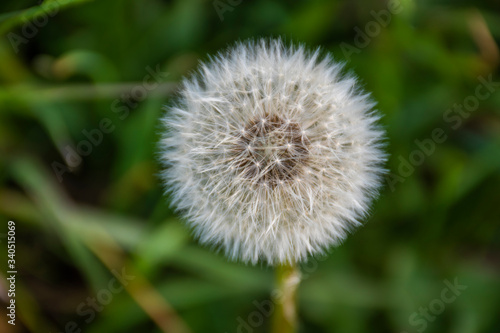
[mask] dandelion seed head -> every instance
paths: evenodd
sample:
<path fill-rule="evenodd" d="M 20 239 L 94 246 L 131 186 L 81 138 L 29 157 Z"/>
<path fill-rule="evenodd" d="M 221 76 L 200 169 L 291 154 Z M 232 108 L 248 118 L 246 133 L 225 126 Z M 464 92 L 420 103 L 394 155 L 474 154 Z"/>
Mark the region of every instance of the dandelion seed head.
<path fill-rule="evenodd" d="M 382 141 L 384 133 L 377 124 L 378 116 L 368 95 L 359 89 L 354 78 L 343 74 L 342 67 L 328 56 L 320 57 L 318 52 L 307 52 L 303 46 L 286 46 L 278 39 L 241 42 L 201 65 L 196 75 L 184 80 L 177 105 L 168 107 L 162 120 L 165 130 L 161 143 L 160 159 L 165 168 L 162 174 L 166 189 L 171 195 L 173 205 L 181 212 L 202 243 L 218 245 L 231 259 L 254 263 L 264 261 L 274 265 L 302 261 L 309 255 L 319 254 L 338 244 L 361 223 L 380 187 L 385 157 Z"/>

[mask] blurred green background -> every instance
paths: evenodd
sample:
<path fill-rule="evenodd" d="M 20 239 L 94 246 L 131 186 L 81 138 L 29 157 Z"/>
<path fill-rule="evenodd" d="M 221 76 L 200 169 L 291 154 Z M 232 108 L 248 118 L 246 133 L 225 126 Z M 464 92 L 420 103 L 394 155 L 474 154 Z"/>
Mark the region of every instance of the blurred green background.
<path fill-rule="evenodd" d="M 240 39 L 273 36 L 325 49 L 359 76 L 364 87 L 373 93 L 388 133 L 389 176 L 366 224 L 326 257 L 313 259 L 302 267 L 305 276 L 299 290 L 300 332 L 500 332 L 500 83 L 484 85 L 484 80 L 499 82 L 500 5 L 497 0 L 465 1 L 320 1 L 157 0 L 45 1 L 40 8 L 35 0 L 2 1 L 0 20 L 0 252 L 0 332 L 268 332 L 270 319 L 264 307 L 273 288 L 273 268 L 229 263 L 223 256 L 199 245 L 169 207 L 169 198 L 163 197 L 155 154 L 162 106 L 171 102 L 181 77 L 196 69 L 198 61 Z M 6 324 L 7 221 L 16 221 L 17 326 Z M 447 304 L 445 280 L 468 287 Z M 443 131 L 440 142 L 431 141 L 437 128 Z M 419 310 L 431 307 L 428 317 Z"/>

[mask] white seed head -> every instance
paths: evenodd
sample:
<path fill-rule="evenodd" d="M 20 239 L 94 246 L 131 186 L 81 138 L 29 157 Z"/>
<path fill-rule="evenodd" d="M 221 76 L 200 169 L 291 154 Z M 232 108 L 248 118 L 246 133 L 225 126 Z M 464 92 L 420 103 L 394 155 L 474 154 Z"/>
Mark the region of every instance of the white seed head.
<path fill-rule="evenodd" d="M 377 125 L 378 116 L 368 95 L 357 88 L 355 78 L 342 74 L 342 66 L 327 57 L 319 57 L 319 51 L 310 54 L 301 46 L 284 46 L 280 40 L 261 40 L 240 43 L 200 66 L 197 75 L 185 80 L 176 106 L 169 107 L 162 121 L 166 131 L 162 139 L 160 158 L 165 168 L 162 174 L 167 190 L 172 195 L 173 203 L 190 224 L 201 242 L 218 246 L 231 258 L 253 263 L 261 260 L 273 264 L 298 262 L 340 243 L 360 222 L 380 187 L 385 157 L 382 141 L 384 133 Z"/>

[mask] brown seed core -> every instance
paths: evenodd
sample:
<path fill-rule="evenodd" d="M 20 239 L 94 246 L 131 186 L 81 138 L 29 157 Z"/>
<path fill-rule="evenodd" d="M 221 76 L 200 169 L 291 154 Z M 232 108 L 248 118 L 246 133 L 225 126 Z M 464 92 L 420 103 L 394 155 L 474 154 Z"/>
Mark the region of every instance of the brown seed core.
<path fill-rule="evenodd" d="M 291 180 L 299 174 L 307 162 L 309 153 L 309 142 L 303 133 L 298 123 L 284 119 L 276 115 L 266 115 L 252 119 L 243 130 L 237 134 L 238 141 L 234 150 L 235 156 L 235 165 L 241 172 L 244 178 L 258 184 L 264 184 L 272 186 L 284 183 Z"/>

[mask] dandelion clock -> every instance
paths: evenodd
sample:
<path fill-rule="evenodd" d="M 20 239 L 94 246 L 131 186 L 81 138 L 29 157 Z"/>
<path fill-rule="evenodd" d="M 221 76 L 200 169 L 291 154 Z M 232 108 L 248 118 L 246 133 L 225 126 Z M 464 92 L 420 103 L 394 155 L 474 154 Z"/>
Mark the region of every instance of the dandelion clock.
<path fill-rule="evenodd" d="M 282 316 L 276 320 L 277 330 L 288 331 L 294 326 L 294 308 L 287 310 L 300 275 L 292 268 L 310 255 L 320 254 L 337 245 L 353 230 L 360 225 L 379 189 L 385 156 L 382 141 L 384 133 L 377 124 L 379 117 L 369 96 L 358 87 L 355 78 L 344 74 L 341 66 L 328 56 L 320 57 L 319 51 L 309 52 L 302 46 L 287 46 L 279 39 L 241 42 L 202 64 L 194 75 L 184 80 L 177 103 L 168 107 L 163 119 L 164 133 L 161 143 L 160 159 L 165 168 L 162 174 L 167 192 L 171 195 L 173 204 L 184 217 L 201 243 L 216 245 L 231 259 L 251 263 L 264 262 L 278 267 L 283 297 L 280 309 Z"/>

